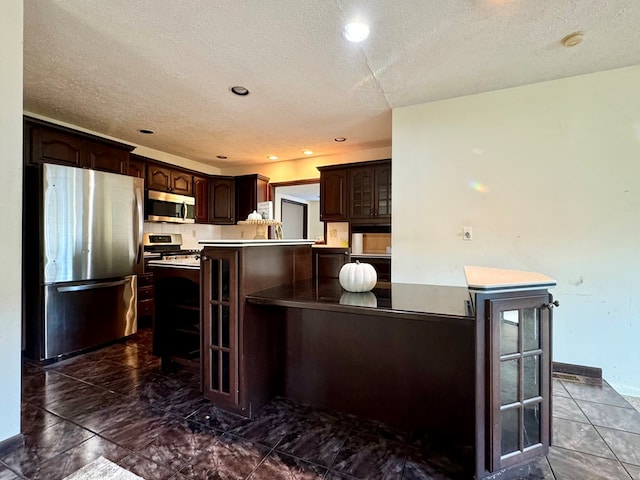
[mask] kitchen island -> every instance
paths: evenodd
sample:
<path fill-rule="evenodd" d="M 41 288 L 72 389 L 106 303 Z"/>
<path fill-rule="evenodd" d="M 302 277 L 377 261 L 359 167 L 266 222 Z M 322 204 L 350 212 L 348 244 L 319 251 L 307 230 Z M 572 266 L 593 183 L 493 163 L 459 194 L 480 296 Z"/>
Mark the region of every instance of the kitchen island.
<path fill-rule="evenodd" d="M 548 291 L 556 281 L 540 274 L 476 267 L 465 267 L 468 287 L 379 283 L 373 291 L 361 295 L 344 292 L 337 281 L 298 281 L 246 294 L 245 320 L 269 330 L 267 356 L 270 360 L 269 395 L 281 395 L 299 401 L 331 408 L 380 421 L 411 431 L 430 431 L 436 439 L 450 438 L 474 451 L 473 465 L 468 465 L 469 477 L 484 478 L 521 465 L 549 451 L 551 419 L 551 311 L 556 305 Z M 246 392 L 251 398 L 261 398 L 256 392 Z"/>

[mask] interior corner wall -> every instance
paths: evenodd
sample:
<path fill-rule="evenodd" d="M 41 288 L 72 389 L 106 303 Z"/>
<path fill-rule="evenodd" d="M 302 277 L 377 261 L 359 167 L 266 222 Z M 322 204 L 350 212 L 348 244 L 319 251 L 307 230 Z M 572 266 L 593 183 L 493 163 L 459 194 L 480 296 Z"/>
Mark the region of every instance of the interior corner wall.
<path fill-rule="evenodd" d="M 4 253 L 0 258 L 0 270 L 2 274 L 0 281 L 0 393 L 0 443 L 20 433 L 21 331 L 21 291 L 22 189 L 22 137 L 23 41 L 23 0 L 13 0 L 0 5 L 0 106 L 0 162 L 3 174 L 3 204 L 13 206 L 4 209 L 2 245 Z"/>
<path fill-rule="evenodd" d="M 562 305 L 554 310 L 553 360 L 602 368 L 604 378 L 622 393 L 640 396 L 640 222 L 640 66 L 631 67 L 396 109 L 393 113 L 393 217 L 392 230 L 393 258 L 392 277 L 394 282 L 464 285 L 463 265 L 475 265 L 534 271 L 549 275 L 559 282 L 552 292 Z M 472 227 L 472 241 L 462 240 L 463 227 Z"/>

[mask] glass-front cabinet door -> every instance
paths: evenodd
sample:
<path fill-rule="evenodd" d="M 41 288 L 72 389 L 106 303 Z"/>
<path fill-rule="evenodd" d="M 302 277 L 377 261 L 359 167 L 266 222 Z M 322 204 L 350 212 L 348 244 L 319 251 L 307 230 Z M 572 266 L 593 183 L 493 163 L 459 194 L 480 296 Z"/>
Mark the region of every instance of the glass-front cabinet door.
<path fill-rule="evenodd" d="M 494 471 L 514 465 L 547 452 L 550 440 L 550 404 L 551 358 L 549 294 L 524 297 L 489 300 L 488 323 L 490 329 L 489 344 L 490 375 L 489 400 L 489 434 L 491 438 L 490 470 Z"/>
<path fill-rule="evenodd" d="M 203 321 L 201 342 L 203 392 L 206 397 L 223 407 L 237 407 L 239 403 L 238 378 L 238 314 L 237 309 L 238 255 L 235 250 L 225 250 L 214 255 L 208 254 L 203 257 L 202 274 L 202 295 Z"/>

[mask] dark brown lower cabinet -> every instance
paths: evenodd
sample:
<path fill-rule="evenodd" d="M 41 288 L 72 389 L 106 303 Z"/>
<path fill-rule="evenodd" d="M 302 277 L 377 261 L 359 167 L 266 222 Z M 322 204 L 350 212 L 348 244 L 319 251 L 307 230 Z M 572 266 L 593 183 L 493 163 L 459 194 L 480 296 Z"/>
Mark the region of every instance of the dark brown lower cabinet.
<path fill-rule="evenodd" d="M 477 478 L 482 478 L 524 463 L 537 456 L 547 454 L 550 443 L 551 421 L 551 342 L 553 297 L 545 290 L 503 293 L 491 293 L 476 294 L 477 313 L 476 318 L 476 466 Z"/>
<path fill-rule="evenodd" d="M 256 308 L 245 304 L 246 294 L 303 279 L 311 279 L 311 247 L 307 245 L 277 245 L 273 246 L 205 246 L 202 252 L 201 325 L 201 338 L 202 386 L 204 395 L 218 406 L 250 417 L 253 410 L 263 404 L 279 391 L 279 380 L 282 376 L 280 349 L 285 336 L 266 316 L 246 315 L 247 309 Z"/>

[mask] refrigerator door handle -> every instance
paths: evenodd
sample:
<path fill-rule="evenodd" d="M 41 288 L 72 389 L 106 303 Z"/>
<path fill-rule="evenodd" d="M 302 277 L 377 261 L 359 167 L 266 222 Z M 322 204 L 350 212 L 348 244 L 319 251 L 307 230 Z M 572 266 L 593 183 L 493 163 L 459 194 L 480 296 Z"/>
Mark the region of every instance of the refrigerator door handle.
<path fill-rule="evenodd" d="M 142 194 L 140 189 L 136 188 L 135 192 L 137 217 L 136 219 L 137 223 L 137 230 L 136 228 L 137 237 L 135 241 L 137 248 L 136 264 L 139 265 L 141 261 L 143 252 L 142 249 L 143 227 L 143 214 L 144 216 Z"/>
<path fill-rule="evenodd" d="M 61 293 L 83 291 L 102 288 L 106 288 L 118 286 L 123 285 L 129 282 L 129 279 L 120 280 L 108 282 L 95 283 L 78 285 L 57 287 L 57 291 Z"/>

